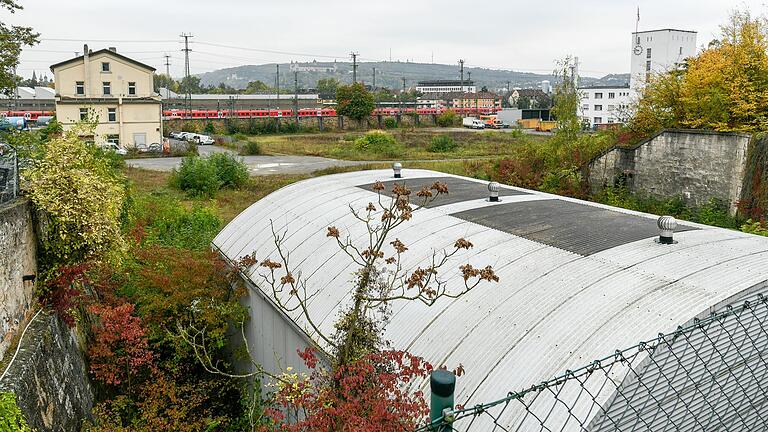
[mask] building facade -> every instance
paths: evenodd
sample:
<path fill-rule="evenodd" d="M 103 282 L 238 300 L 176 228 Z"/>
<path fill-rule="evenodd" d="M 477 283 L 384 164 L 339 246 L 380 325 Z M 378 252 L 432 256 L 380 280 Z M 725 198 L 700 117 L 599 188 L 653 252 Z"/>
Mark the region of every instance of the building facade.
<path fill-rule="evenodd" d="M 688 58 L 696 54 L 697 47 L 696 45 L 697 35 L 695 31 L 668 29 L 646 31 L 632 33 L 632 45 L 630 87 L 635 90 L 649 79 L 653 73 L 662 73 L 675 68 L 682 64 Z"/>
<path fill-rule="evenodd" d="M 85 45 L 83 55 L 52 65 L 51 69 L 55 76 L 56 112 L 57 119 L 65 129 L 71 128 L 79 122 L 88 119 L 97 120 L 97 125 L 92 137 L 86 137 L 99 145 L 109 142 L 125 147 L 132 147 L 161 142 L 162 138 L 161 109 L 162 105 L 159 95 L 153 91 L 153 76 L 154 68 L 117 53 L 114 47 L 93 52 Z"/>
<path fill-rule="evenodd" d="M 473 81 L 467 80 L 463 81 L 459 80 L 432 80 L 428 81 L 420 81 L 417 83 L 416 90 L 422 93 L 445 93 L 458 92 L 473 93 L 477 91 L 476 87 Z"/>
<path fill-rule="evenodd" d="M 597 128 L 601 125 L 607 124 L 624 123 L 630 117 L 630 109 L 632 98 L 632 92 L 628 84 L 624 86 L 590 86 L 578 88 L 581 94 L 581 104 L 579 108 L 579 113 L 584 123 L 589 123 L 590 128 Z"/>

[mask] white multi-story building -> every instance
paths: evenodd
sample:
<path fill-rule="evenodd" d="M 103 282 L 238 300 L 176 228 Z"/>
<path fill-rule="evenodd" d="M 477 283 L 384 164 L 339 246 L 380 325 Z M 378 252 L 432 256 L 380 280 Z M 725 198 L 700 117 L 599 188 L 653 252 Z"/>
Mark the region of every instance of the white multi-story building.
<path fill-rule="evenodd" d="M 630 71 L 630 81 L 627 85 L 619 86 L 585 86 L 578 89 L 582 98 L 579 113 L 583 120 L 589 123 L 590 127 L 594 129 L 604 125 L 625 122 L 631 115 L 631 107 L 636 99 L 639 90 L 653 73 L 663 73 L 678 67 L 688 58 L 696 54 L 696 32 L 691 31 L 668 29 L 632 32 Z"/>
<path fill-rule="evenodd" d="M 633 90 L 637 90 L 653 73 L 662 73 L 678 67 L 687 58 L 696 54 L 697 47 L 696 45 L 697 35 L 695 31 L 667 29 L 637 32 L 632 33 L 632 46 L 630 86 Z"/>
<path fill-rule="evenodd" d="M 474 93 L 477 91 L 473 81 L 466 80 L 462 82 L 461 80 L 432 80 L 430 81 L 420 81 L 417 83 L 416 90 L 422 93 L 450 93 L 455 92 Z"/>
<path fill-rule="evenodd" d="M 628 84 L 623 86 L 591 86 L 578 88 L 582 97 L 579 112 L 580 116 L 594 128 L 604 124 L 622 123 L 626 121 L 629 114 L 630 103 L 632 99 L 632 92 Z"/>

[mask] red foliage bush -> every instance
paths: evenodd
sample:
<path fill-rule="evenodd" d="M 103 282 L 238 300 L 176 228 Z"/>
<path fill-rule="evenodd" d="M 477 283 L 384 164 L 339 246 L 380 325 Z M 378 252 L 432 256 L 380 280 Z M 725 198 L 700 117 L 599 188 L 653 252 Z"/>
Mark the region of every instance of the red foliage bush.
<path fill-rule="evenodd" d="M 97 380 L 110 385 L 119 385 L 127 382 L 129 386 L 132 377 L 147 369 L 151 369 L 154 356 L 149 348 L 145 330 L 142 325 L 141 319 L 133 315 L 135 305 L 126 303 L 115 307 L 97 304 L 89 306 L 89 311 L 99 317 L 100 325 L 93 325 L 94 340 L 89 350 L 91 370 Z"/>
<path fill-rule="evenodd" d="M 51 307 L 62 320 L 70 327 L 75 326 L 76 313 L 76 309 L 81 305 L 83 300 L 82 291 L 77 288 L 77 284 L 87 284 L 88 280 L 85 273 L 91 266 L 87 263 L 75 265 L 59 267 L 55 272 L 56 276 L 46 282 L 46 288 L 41 294 L 39 300 L 42 305 Z"/>
<path fill-rule="evenodd" d="M 429 410 L 421 391 L 410 392 L 408 386 L 418 379 L 426 378 L 433 368 L 421 358 L 402 351 L 384 351 L 371 354 L 332 373 L 318 368 L 318 359 L 310 349 L 298 353 L 312 372 L 311 376 L 303 377 L 295 375 L 278 385 L 278 390 L 275 396 L 275 408 L 267 410 L 267 414 L 282 432 L 359 431 L 381 432 L 411 430 L 427 417 Z M 295 417 L 287 419 L 286 412 Z"/>

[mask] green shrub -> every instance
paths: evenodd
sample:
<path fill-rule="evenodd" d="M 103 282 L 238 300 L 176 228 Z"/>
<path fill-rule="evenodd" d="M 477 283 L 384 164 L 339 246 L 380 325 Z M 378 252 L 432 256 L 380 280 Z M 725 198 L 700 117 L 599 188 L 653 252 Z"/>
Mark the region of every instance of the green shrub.
<path fill-rule="evenodd" d="M 437 135 L 432 138 L 431 143 L 427 149 L 429 152 L 438 153 L 443 153 L 455 151 L 458 147 L 457 143 L 455 142 L 453 138 L 447 135 Z"/>
<path fill-rule="evenodd" d="M 752 219 L 748 219 L 741 227 L 741 231 L 748 233 L 764 236 L 768 236 L 768 227 L 759 221 L 753 221 Z"/>
<path fill-rule="evenodd" d="M 4 431 L 25 432 L 31 432 L 32 430 L 26 421 L 22 412 L 17 403 L 16 396 L 13 392 L 0 392 L 0 430 Z"/>
<path fill-rule="evenodd" d="M 248 156 L 257 155 L 261 155 L 262 153 L 260 146 L 257 141 L 251 140 L 247 140 L 240 148 L 240 155 Z"/>
<path fill-rule="evenodd" d="M 215 170 L 215 175 L 218 180 L 220 187 L 239 188 L 245 184 L 248 180 L 249 176 L 247 167 L 241 159 L 237 158 L 229 152 L 221 152 L 209 155 L 208 162 L 214 166 Z"/>
<path fill-rule="evenodd" d="M 436 121 L 438 126 L 442 127 L 446 127 L 457 126 L 460 124 L 461 120 L 460 116 L 456 112 L 452 110 L 447 110 L 442 113 L 438 115 Z"/>
<path fill-rule="evenodd" d="M 213 208 L 209 207 L 195 206 L 190 210 L 186 208 L 177 200 L 166 194 L 158 193 L 139 196 L 134 207 L 134 219 L 140 224 L 144 226 L 146 236 L 144 240 L 147 244 L 173 247 L 196 250 L 208 250 L 210 243 L 221 228 L 222 223 Z"/>
<path fill-rule="evenodd" d="M 388 157 L 397 157 L 404 154 L 404 146 L 397 141 L 392 135 L 386 132 L 378 130 L 374 130 L 368 132 L 363 136 L 354 141 L 354 147 L 359 151 L 372 154 L 381 155 Z"/>
<path fill-rule="evenodd" d="M 208 160 L 197 156 L 187 156 L 182 161 L 181 165 L 178 170 L 174 169 L 171 174 L 170 181 L 171 186 L 186 192 L 189 196 L 202 196 L 213 197 L 220 186 L 216 171 L 216 166 Z"/>
<path fill-rule="evenodd" d="M 383 120 L 383 125 L 385 129 L 392 129 L 397 128 L 398 124 L 396 119 L 391 117 L 388 117 Z"/>
<path fill-rule="evenodd" d="M 204 128 L 204 132 L 208 134 L 215 134 L 216 130 L 214 125 L 211 121 L 207 122 Z"/>

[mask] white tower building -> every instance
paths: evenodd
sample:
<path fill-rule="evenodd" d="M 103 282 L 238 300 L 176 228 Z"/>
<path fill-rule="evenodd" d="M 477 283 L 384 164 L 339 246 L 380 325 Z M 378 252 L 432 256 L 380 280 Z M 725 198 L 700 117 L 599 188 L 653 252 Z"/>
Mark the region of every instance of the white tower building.
<path fill-rule="evenodd" d="M 665 72 L 679 66 L 687 58 L 696 54 L 696 45 L 697 33 L 692 31 L 669 29 L 661 29 L 661 30 L 643 31 L 632 33 L 632 49 L 630 87 L 634 90 L 647 81 L 651 74 Z"/>

